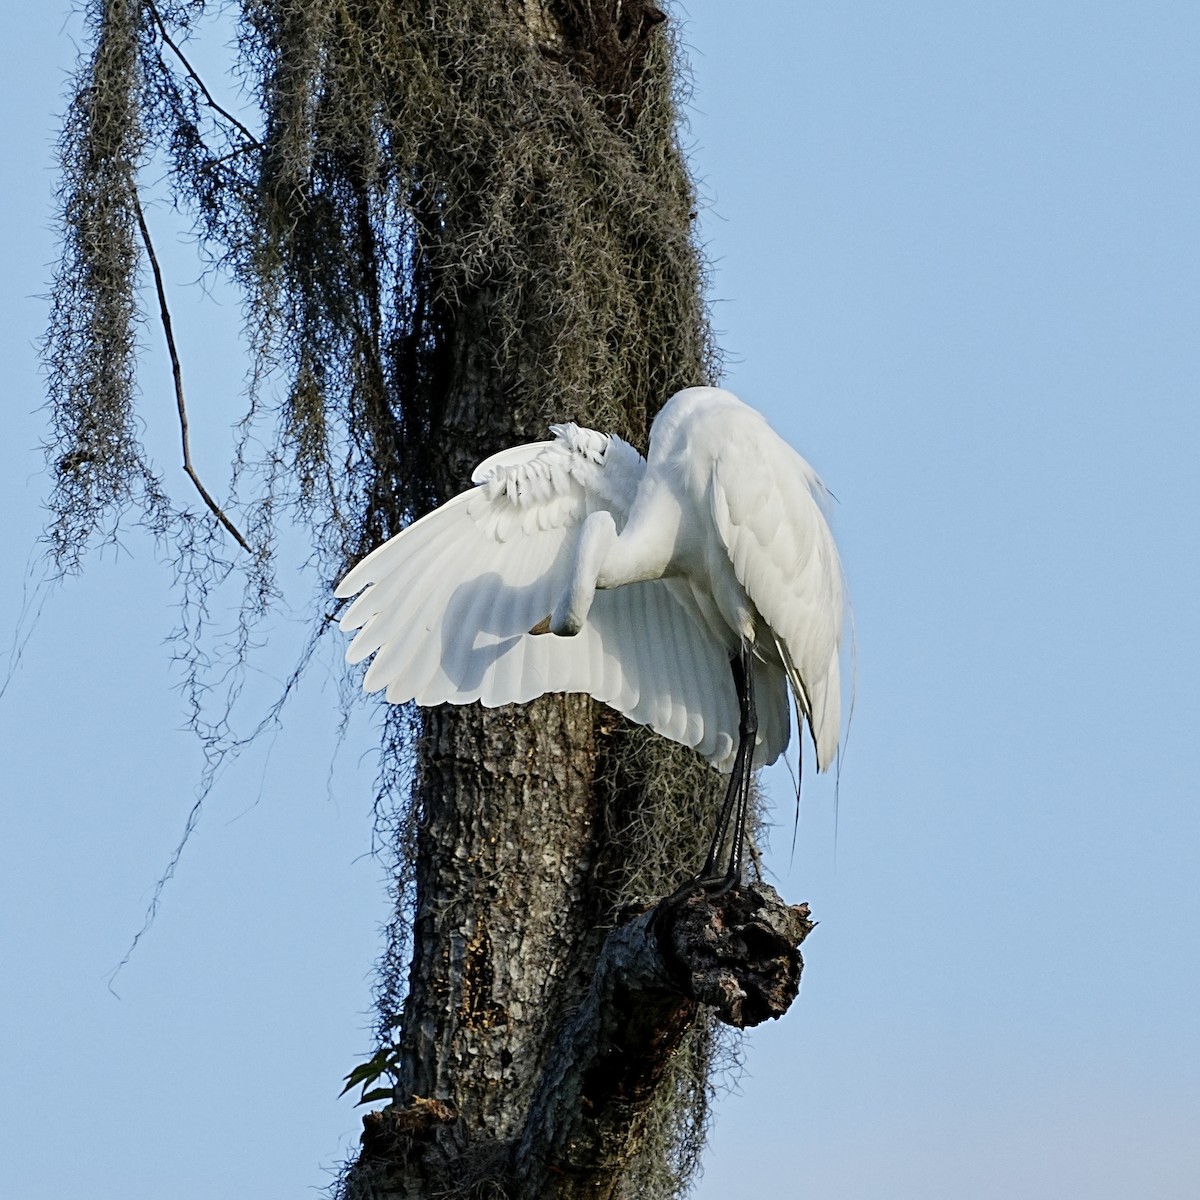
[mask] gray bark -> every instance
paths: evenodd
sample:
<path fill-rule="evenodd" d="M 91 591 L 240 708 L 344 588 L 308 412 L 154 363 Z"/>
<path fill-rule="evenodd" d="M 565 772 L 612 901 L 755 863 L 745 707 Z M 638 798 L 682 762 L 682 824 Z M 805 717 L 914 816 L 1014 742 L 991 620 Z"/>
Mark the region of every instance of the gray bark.
<path fill-rule="evenodd" d="M 787 907 L 772 889 L 758 883 L 714 898 L 698 890 L 674 894 L 610 932 L 602 946 L 585 996 L 574 1011 L 558 1019 L 556 1033 L 538 1065 L 535 1088 L 522 1128 L 495 1137 L 513 1108 L 507 1100 L 496 1107 L 496 1121 L 482 1142 L 453 1100 L 412 1095 L 408 1102 L 366 1117 L 360 1178 L 372 1181 L 371 1195 L 415 1196 L 470 1193 L 472 1186 L 517 1200 L 601 1200 L 619 1195 L 630 1148 L 627 1137 L 639 1108 L 651 1101 L 673 1054 L 701 1004 L 711 1005 L 725 1022 L 743 1028 L 783 1015 L 797 994 L 802 966 L 799 945 L 813 927 L 806 906 Z M 508 1028 L 501 1012 L 496 1025 Z"/>
<path fill-rule="evenodd" d="M 726 1023 L 741 1029 L 784 1014 L 797 994 L 802 965 L 799 946 L 813 926 L 805 906 L 787 907 L 767 885 L 757 884 L 712 897 L 699 890 L 675 894 L 615 930 L 605 942 L 587 995 L 577 1012 L 562 1025 L 514 1155 L 515 1197 L 614 1195 L 631 1115 L 651 1097 L 699 1004 L 710 1005 Z"/>

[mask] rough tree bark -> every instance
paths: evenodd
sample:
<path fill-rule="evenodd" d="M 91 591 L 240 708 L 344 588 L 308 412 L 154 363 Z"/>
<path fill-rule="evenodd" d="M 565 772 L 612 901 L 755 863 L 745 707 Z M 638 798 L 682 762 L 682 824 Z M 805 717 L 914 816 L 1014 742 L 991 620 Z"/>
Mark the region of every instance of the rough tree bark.
<path fill-rule="evenodd" d="M 651 1103 L 682 1037 L 708 1006 L 727 1024 L 744 1027 L 782 1014 L 796 994 L 801 966 L 798 946 L 811 927 L 805 908 L 787 908 L 773 891 L 758 884 L 713 900 L 699 894 L 670 896 L 613 926 L 614 865 L 603 841 L 610 807 L 655 804 L 644 788 L 614 780 L 603 759 L 619 752 L 610 733 L 619 720 L 583 696 L 548 696 L 520 709 L 439 708 L 425 715 L 414 796 L 420 819 L 413 956 L 399 1040 L 399 1078 L 394 1105 L 365 1117 L 362 1154 L 345 1181 L 347 1196 L 411 1198 L 465 1194 L 592 1199 L 624 1195 L 630 1159 L 638 1154 L 637 1117 Z M 445 451 L 435 476 L 442 500 L 458 492 L 485 449 L 544 436 L 541 413 L 525 411 L 486 347 L 493 324 L 486 290 L 453 315 L 435 439 Z M 666 16 L 644 0 L 622 3 L 598 0 L 527 0 L 522 9 L 530 38 L 591 94 L 613 124 L 628 127 L 638 120 L 633 85 Z M 630 397 L 629 423 L 642 437 L 662 395 Z M 703 362 L 674 361 L 662 375 L 680 386 L 702 379 Z M 696 867 L 703 833 L 679 847 L 680 878 Z M 675 204 L 676 222 L 695 217 Z"/>

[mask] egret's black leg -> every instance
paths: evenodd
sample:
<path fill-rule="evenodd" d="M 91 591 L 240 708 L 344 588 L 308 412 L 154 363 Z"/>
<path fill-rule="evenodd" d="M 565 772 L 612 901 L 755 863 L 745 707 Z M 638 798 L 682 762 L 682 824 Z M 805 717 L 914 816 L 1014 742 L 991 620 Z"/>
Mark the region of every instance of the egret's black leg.
<path fill-rule="evenodd" d="M 718 879 L 717 870 L 717 863 L 726 840 L 730 821 L 737 804 L 740 787 L 744 754 L 740 742 L 714 833 L 704 865 L 697 879 L 702 882 Z"/>
<path fill-rule="evenodd" d="M 758 725 L 753 693 L 752 654 L 749 644 L 743 643 L 738 653 L 730 660 L 739 706 L 739 739 L 733 767 L 714 835 L 698 882 L 705 883 L 720 880 L 723 890 L 740 882 L 745 841 L 745 827 L 753 768 L 753 755 L 756 742 Z M 726 839 L 730 839 L 730 858 L 723 878 L 717 875 L 717 864 Z"/>
<path fill-rule="evenodd" d="M 745 748 L 741 764 L 741 776 L 737 794 L 737 807 L 733 819 L 731 851 L 726 877 L 729 886 L 735 886 L 741 881 L 750 795 L 753 776 L 753 758 L 757 740 L 758 720 L 754 697 L 752 655 L 749 645 L 743 642 L 739 658 L 734 660 L 735 680 L 738 684 L 740 713 L 739 728 L 739 744 Z"/>

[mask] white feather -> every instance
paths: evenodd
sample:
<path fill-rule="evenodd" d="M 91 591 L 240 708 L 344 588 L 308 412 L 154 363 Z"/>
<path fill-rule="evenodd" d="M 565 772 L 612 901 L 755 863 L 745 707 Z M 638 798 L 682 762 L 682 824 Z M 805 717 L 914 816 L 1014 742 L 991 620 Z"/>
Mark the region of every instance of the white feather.
<path fill-rule="evenodd" d="M 352 663 L 374 655 L 363 685 L 395 702 L 508 704 L 556 691 L 585 691 L 672 739 L 694 747 L 720 769 L 730 769 L 737 740 L 738 706 L 728 662 L 744 638 L 753 644 L 759 735 L 754 762 L 768 764 L 784 752 L 790 735 L 788 687 L 812 733 L 820 770 L 833 761 L 840 725 L 839 651 L 843 590 L 837 553 L 818 501 L 822 488 L 811 468 L 750 408 L 722 389 L 690 388 L 668 400 L 653 424 L 648 461 L 622 440 L 571 424 L 552 426 L 553 440 L 510 448 L 483 461 L 471 477 L 476 486 L 421 519 L 357 563 L 337 588 L 338 597 L 357 596 L 340 621 L 342 629 L 359 630 L 346 655 Z M 541 636 L 527 632 L 550 612 L 555 631 L 573 636 Z"/>

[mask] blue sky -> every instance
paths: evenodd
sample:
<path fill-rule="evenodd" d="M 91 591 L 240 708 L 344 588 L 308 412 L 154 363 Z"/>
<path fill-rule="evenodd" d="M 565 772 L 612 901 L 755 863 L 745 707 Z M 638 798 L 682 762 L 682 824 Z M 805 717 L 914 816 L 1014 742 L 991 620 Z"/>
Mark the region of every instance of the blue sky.
<path fill-rule="evenodd" d="M 775 873 L 787 898 L 811 901 L 817 919 L 801 999 L 786 1019 L 748 1037 L 738 1089 L 722 1097 L 698 1200 L 748 1196 L 865 1200 L 1191 1199 L 1200 1187 L 1198 792 L 1200 328 L 1200 9 L 1185 3 L 763 3 L 753 8 L 693 0 L 683 10 L 696 91 L 687 140 L 705 198 L 701 225 L 715 263 L 712 298 L 731 385 L 812 460 L 840 501 L 833 516 L 853 594 L 858 642 L 857 703 L 837 804 L 826 782 L 806 790 L 794 860 L 787 779 L 775 778 Z M 323 1185 L 359 1128 L 338 1081 L 368 1047 L 369 979 L 387 906 L 369 847 L 370 730 L 357 727 L 334 760 L 336 654 L 318 663 L 280 731 L 222 774 L 155 925 L 110 992 L 106 989 L 183 825 L 200 767 L 165 641 L 175 622 L 169 567 L 136 532 L 46 598 L 0 708 L 2 938 L 0 1152 L 14 1196 L 289 1198 Z M 6 239 L 0 247 L 8 430 L 0 449 L 5 569 L 0 633 L 17 628 L 43 514 L 41 385 L 34 357 L 54 249 L 48 223 L 55 118 L 73 48 L 64 4 L 11 15 L 3 48 Z M 183 249 L 166 251 L 202 471 L 220 491 L 239 383 L 236 306 L 201 295 Z M 150 325 L 142 411 L 159 466 L 181 497 L 168 378 Z M 260 695 L 295 654 L 302 626 L 284 614 L 272 627 Z M 297 574 L 290 604 L 302 612 L 309 588 Z"/>

